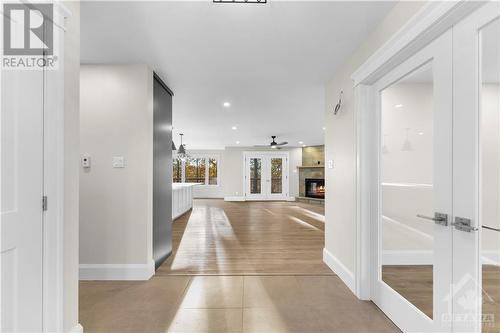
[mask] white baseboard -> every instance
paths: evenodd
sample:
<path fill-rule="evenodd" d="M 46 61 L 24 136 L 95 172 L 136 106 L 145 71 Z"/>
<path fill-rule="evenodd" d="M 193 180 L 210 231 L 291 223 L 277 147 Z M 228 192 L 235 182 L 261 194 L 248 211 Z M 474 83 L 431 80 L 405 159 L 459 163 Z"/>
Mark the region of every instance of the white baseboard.
<path fill-rule="evenodd" d="M 288 197 L 287 200 L 288 201 L 292 202 L 296 201 L 296 197 Z"/>
<path fill-rule="evenodd" d="M 387 265 L 432 265 L 433 261 L 434 253 L 430 250 L 386 250 L 382 252 L 382 264 Z M 500 265 L 500 251 L 488 250 L 486 251 L 482 251 L 482 256 L 481 256 L 483 264 Z"/>
<path fill-rule="evenodd" d="M 83 328 L 81 324 L 78 324 L 74 326 L 68 333 L 83 333 Z"/>
<path fill-rule="evenodd" d="M 433 263 L 434 255 L 432 250 L 383 250 L 382 253 L 382 264 L 385 265 L 432 265 Z"/>
<path fill-rule="evenodd" d="M 224 201 L 246 201 L 245 198 L 246 197 L 240 196 L 226 196 L 228 197 L 224 197 Z"/>
<path fill-rule="evenodd" d="M 353 272 L 348 269 L 330 252 L 325 248 L 323 250 L 323 260 L 328 267 L 341 279 L 354 294 L 356 294 L 355 287 L 355 277 Z"/>
<path fill-rule="evenodd" d="M 79 279 L 82 280 L 149 280 L 155 273 L 155 264 L 152 259 L 148 264 L 79 264 Z"/>
<path fill-rule="evenodd" d="M 482 264 L 487 264 L 500 266 L 500 251 L 490 250 L 484 250 L 481 252 L 482 256 Z"/>

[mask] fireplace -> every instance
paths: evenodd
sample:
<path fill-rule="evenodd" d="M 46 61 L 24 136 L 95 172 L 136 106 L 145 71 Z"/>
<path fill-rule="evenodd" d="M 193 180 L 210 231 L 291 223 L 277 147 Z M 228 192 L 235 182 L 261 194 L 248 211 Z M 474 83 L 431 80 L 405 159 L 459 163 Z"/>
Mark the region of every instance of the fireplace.
<path fill-rule="evenodd" d="M 325 199 L 325 186 L 324 179 L 318 179 L 306 178 L 305 181 L 305 197 Z"/>

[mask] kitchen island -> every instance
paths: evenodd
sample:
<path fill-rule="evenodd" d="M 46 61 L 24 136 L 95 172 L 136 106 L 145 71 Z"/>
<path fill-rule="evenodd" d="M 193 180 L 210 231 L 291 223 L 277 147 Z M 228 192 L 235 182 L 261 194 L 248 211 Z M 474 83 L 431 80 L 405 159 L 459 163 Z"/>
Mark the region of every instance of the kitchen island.
<path fill-rule="evenodd" d="M 174 220 L 188 211 L 192 209 L 193 203 L 193 187 L 201 184 L 198 183 L 172 183 L 172 220 Z"/>

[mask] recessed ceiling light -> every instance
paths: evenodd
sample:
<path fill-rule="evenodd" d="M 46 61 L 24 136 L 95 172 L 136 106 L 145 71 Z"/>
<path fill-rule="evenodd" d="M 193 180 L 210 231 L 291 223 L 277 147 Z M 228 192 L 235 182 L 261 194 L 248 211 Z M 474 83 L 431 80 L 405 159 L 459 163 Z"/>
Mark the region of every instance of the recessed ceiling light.
<path fill-rule="evenodd" d="M 240 141 L 236 141 L 236 144 L 240 144 Z"/>
<path fill-rule="evenodd" d="M 232 126 L 231 130 L 232 129 L 233 130 L 237 130 L 237 126 Z"/>
<path fill-rule="evenodd" d="M 302 141 L 298 141 L 300 142 L 298 143 L 302 145 L 304 143 Z"/>
<path fill-rule="evenodd" d="M 396 103 L 395 108 L 399 108 L 403 107 L 403 104 L 397 104 Z"/>
<path fill-rule="evenodd" d="M 227 108 L 231 106 L 230 102 L 225 102 L 224 101 L 223 106 Z"/>
<path fill-rule="evenodd" d="M 423 133 L 422 131 L 417 134 L 421 136 L 424 135 L 424 131 Z"/>
<path fill-rule="evenodd" d="M 326 130 L 326 127 L 322 127 L 323 130 Z"/>

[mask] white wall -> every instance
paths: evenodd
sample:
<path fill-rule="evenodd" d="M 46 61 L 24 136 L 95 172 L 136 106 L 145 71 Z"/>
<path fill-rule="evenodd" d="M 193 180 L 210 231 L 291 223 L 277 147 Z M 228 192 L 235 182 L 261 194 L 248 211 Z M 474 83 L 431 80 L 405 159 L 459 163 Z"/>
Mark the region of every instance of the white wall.
<path fill-rule="evenodd" d="M 79 91 L 80 80 L 79 76 L 80 64 L 80 3 L 76 1 L 69 1 L 63 3 L 71 11 L 71 16 L 66 19 L 66 25 L 64 52 L 64 79 L 65 83 L 64 92 L 64 156 L 65 160 L 64 171 L 64 199 L 63 264 L 63 287 L 64 291 L 63 300 L 63 328 L 66 333 L 76 328 L 78 324 L 78 278 L 79 250 L 78 246 L 79 240 Z"/>
<path fill-rule="evenodd" d="M 351 276 L 355 268 L 356 224 L 356 118 L 354 107 L 353 83 L 350 77 L 355 70 L 399 29 L 423 6 L 426 2 L 401 2 L 396 5 L 387 16 L 353 55 L 349 57 L 346 63 L 337 68 L 336 75 L 326 84 L 326 103 L 325 118 L 326 122 L 325 143 L 325 159 L 334 161 L 334 169 L 326 168 L 325 174 L 326 185 L 328 189 L 325 203 L 325 248 L 344 269 L 350 272 Z M 333 116 L 333 108 L 337 101 L 340 90 L 344 90 L 342 110 L 338 116 Z"/>
<path fill-rule="evenodd" d="M 81 155 L 88 154 L 91 158 L 91 169 L 80 168 L 80 264 L 86 265 L 133 264 L 151 265 L 152 261 L 152 189 L 153 133 L 153 82 L 152 71 L 145 65 L 81 65 L 81 107 L 80 130 Z M 126 168 L 112 168 L 112 156 L 124 156 Z M 91 267 L 97 269 L 101 266 Z"/>
<path fill-rule="evenodd" d="M 244 168 L 243 161 L 243 153 L 249 151 L 269 151 L 269 149 L 259 149 L 252 147 L 228 147 L 223 150 L 198 150 L 188 151 L 189 154 L 195 156 L 204 156 L 212 155 L 219 156 L 220 160 L 219 166 L 220 178 L 220 186 L 197 186 L 194 190 L 194 198 L 218 198 L 243 196 L 244 192 L 243 185 L 243 172 Z M 280 152 L 289 152 L 290 156 L 289 161 L 289 195 L 292 197 L 298 196 L 299 190 L 299 182 L 297 169 L 302 163 L 302 148 L 288 148 L 280 150 Z"/>

